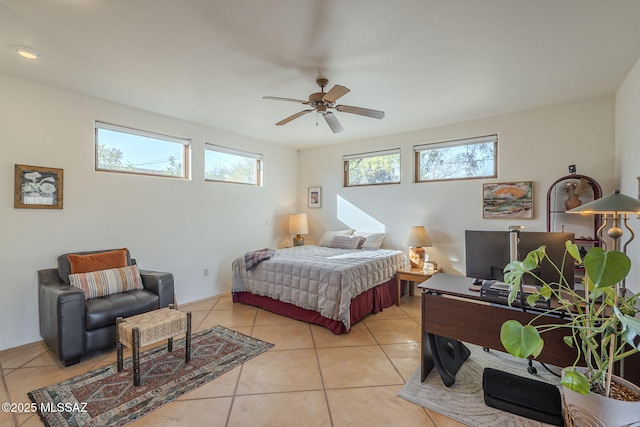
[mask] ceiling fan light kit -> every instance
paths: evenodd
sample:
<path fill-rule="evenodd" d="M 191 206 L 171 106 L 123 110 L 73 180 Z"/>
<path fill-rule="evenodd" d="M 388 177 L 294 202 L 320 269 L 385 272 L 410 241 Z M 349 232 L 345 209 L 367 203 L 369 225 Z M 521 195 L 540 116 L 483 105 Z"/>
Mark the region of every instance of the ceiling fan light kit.
<path fill-rule="evenodd" d="M 383 111 L 345 105 L 336 105 L 335 102 L 351 90 L 341 85 L 335 85 L 325 94 L 324 89 L 328 83 L 328 79 L 324 78 L 318 78 L 316 82 L 322 91 L 314 93 L 308 96 L 308 101 L 298 99 L 266 96 L 262 99 L 293 102 L 305 105 L 309 105 L 312 109 L 303 110 L 288 117 L 276 123 L 278 127 L 286 124 L 295 119 L 314 111 L 322 115 L 333 133 L 339 133 L 344 130 L 337 118 L 329 109 L 334 109 L 340 112 L 355 114 L 378 119 L 382 119 L 385 115 Z"/>

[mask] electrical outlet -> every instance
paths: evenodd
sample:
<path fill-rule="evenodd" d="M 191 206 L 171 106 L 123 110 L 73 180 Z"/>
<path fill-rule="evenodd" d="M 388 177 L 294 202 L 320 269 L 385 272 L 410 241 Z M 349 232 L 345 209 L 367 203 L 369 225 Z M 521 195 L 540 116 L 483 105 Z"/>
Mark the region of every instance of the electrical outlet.
<path fill-rule="evenodd" d="M 269 221 L 268 218 L 265 218 L 265 226 L 268 226 L 269 225 Z"/>
<path fill-rule="evenodd" d="M 206 277 L 209 276 L 209 269 L 207 268 L 206 267 L 203 271 L 203 275 Z"/>

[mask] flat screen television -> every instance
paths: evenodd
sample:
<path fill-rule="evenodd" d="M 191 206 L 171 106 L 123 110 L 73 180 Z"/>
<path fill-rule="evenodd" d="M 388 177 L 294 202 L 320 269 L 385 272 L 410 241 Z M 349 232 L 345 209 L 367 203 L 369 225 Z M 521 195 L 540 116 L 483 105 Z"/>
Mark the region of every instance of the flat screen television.
<path fill-rule="evenodd" d="M 465 230 L 466 276 L 481 279 L 504 281 L 503 269 L 510 261 L 510 231 L 483 231 Z M 543 245 L 546 245 L 546 252 L 556 265 L 563 270 L 563 274 L 572 288 L 574 281 L 574 265 L 573 258 L 567 256 L 562 267 L 562 260 L 565 250 L 565 242 L 569 240 L 574 241 L 574 233 L 546 232 L 527 232 L 521 231 L 519 235 L 518 252 L 518 259 L 522 260 L 531 251 Z M 548 283 L 559 281 L 559 274 L 546 259 L 535 272 L 541 279 Z M 524 279 L 525 284 L 538 285 L 538 281 L 527 274 Z"/>

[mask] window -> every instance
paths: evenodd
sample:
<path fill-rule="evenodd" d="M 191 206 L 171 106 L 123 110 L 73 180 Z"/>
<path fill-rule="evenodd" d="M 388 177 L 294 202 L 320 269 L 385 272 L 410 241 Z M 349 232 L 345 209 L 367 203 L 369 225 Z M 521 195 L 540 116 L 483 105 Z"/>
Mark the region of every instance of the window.
<path fill-rule="evenodd" d="M 96 122 L 95 127 L 96 163 L 95 170 L 102 171 L 182 178 L 187 178 L 188 148 L 191 140 L 143 131 L 100 122 Z"/>
<path fill-rule="evenodd" d="M 258 186 L 262 186 L 262 155 L 214 145 L 210 144 L 205 144 L 205 180 L 246 184 Z"/>
<path fill-rule="evenodd" d="M 415 182 L 447 180 L 497 177 L 497 135 L 488 136 L 414 146 L 415 154 Z"/>
<path fill-rule="evenodd" d="M 400 183 L 400 149 L 387 150 L 344 156 L 344 187 L 367 185 L 390 184 L 395 184 Z"/>

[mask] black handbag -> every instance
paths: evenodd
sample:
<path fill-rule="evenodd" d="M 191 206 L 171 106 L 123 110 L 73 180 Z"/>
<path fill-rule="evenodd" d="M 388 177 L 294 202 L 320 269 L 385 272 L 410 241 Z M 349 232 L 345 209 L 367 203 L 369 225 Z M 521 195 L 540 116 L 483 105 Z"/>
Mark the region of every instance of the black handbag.
<path fill-rule="evenodd" d="M 485 405 L 531 419 L 558 426 L 564 426 L 564 421 L 562 409 L 562 401 L 559 389 L 554 385 L 528 378 L 522 377 L 491 368 L 485 368 L 483 372 L 483 386 Z"/>

